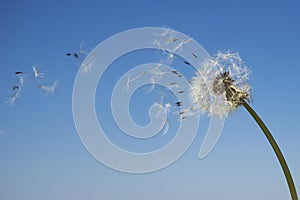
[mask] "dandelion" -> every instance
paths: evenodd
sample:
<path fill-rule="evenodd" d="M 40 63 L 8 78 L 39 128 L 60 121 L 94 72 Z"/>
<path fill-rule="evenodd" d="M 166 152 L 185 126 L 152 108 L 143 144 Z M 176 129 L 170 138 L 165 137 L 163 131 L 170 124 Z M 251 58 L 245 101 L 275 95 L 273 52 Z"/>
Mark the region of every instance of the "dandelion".
<path fill-rule="evenodd" d="M 250 87 L 248 83 L 249 75 L 249 70 L 242 61 L 238 53 L 232 53 L 228 52 L 226 53 L 219 53 L 215 56 L 204 63 L 202 69 L 196 72 L 197 75 L 191 80 L 191 84 L 190 97 L 195 107 L 202 113 L 207 112 L 210 116 L 214 116 L 225 117 L 234 110 L 241 105 L 241 100 L 251 101 L 251 92 Z"/>
<path fill-rule="evenodd" d="M 248 83 L 249 75 L 249 71 L 244 63 L 238 53 L 228 52 L 223 53 L 219 52 L 218 54 L 205 62 L 202 69 L 197 72 L 195 77 L 191 81 L 190 97 L 193 103 L 193 106 L 198 112 L 203 113 L 207 112 L 211 116 L 217 116 L 222 118 L 227 116 L 241 106 L 244 106 L 257 123 L 265 135 L 272 147 L 278 159 L 283 171 L 288 184 L 292 200 L 296 200 L 298 199 L 294 183 L 290 172 L 288 166 L 282 153 L 271 133 L 267 127 L 257 114 L 250 106 L 247 102 L 251 102 L 251 91 Z"/>

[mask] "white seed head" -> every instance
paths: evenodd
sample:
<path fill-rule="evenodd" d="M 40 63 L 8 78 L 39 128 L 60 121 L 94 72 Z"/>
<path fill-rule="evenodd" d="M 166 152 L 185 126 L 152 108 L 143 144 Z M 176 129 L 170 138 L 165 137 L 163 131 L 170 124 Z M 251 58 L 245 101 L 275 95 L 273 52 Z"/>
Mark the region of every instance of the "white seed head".
<path fill-rule="evenodd" d="M 190 97 L 192 101 L 194 107 L 201 113 L 207 112 L 210 116 L 214 116 L 225 117 L 239 106 L 241 105 L 241 100 L 250 100 L 250 87 L 248 84 L 249 74 L 249 70 L 243 62 L 240 56 L 237 52 L 224 52 L 226 53 L 219 52 L 213 57 L 205 61 L 201 69 L 196 72 L 196 76 L 192 78 L 191 83 Z"/>

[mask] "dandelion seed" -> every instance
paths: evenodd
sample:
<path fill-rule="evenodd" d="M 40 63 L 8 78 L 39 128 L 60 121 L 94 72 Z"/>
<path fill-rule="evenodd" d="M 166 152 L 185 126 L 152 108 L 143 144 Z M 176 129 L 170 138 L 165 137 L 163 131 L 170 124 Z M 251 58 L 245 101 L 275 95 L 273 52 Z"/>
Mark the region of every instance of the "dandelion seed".
<path fill-rule="evenodd" d="M 186 108 L 182 110 L 179 112 L 180 120 L 181 120 L 185 119 L 189 117 L 196 116 L 195 109 L 194 107 L 189 107 L 187 108 Z"/>
<path fill-rule="evenodd" d="M 160 64 L 157 64 L 154 68 L 149 71 L 149 73 L 154 75 L 155 77 L 159 78 L 163 76 L 169 72 L 163 71 L 161 69 L 161 65 L 163 64 L 158 63 Z"/>
<path fill-rule="evenodd" d="M 79 58 L 79 54 L 75 52 L 73 53 L 66 53 L 66 57 L 67 55 L 68 57 L 73 55 L 74 57 L 74 58 L 78 59 Z"/>
<path fill-rule="evenodd" d="M 174 54 L 172 52 L 168 51 L 164 51 L 164 52 L 167 56 L 167 58 L 165 62 L 169 64 L 170 63 L 172 63 L 175 58 Z"/>
<path fill-rule="evenodd" d="M 96 57 L 96 53 L 93 53 L 92 55 L 85 60 L 82 64 L 82 68 L 84 73 L 86 74 L 92 71 L 93 65 L 94 67 L 94 62 Z"/>
<path fill-rule="evenodd" d="M 83 66 L 83 70 L 84 74 L 86 74 L 92 71 L 92 67 L 93 67 L 92 63 L 85 63 Z"/>
<path fill-rule="evenodd" d="M 192 53 L 193 56 L 198 59 L 198 56 L 196 54 Z"/>
<path fill-rule="evenodd" d="M 170 103 L 166 103 L 164 106 L 165 112 L 168 113 L 170 112 L 171 107 L 172 107 Z"/>
<path fill-rule="evenodd" d="M 11 96 L 6 102 L 11 105 L 14 105 L 18 97 L 19 99 L 19 96 Z"/>
<path fill-rule="evenodd" d="M 173 82 L 169 84 L 172 86 L 178 88 L 180 87 L 177 83 Z"/>
<path fill-rule="evenodd" d="M 19 79 L 19 84 L 21 88 L 24 84 L 25 80 L 23 76 L 23 74 L 24 74 L 26 73 L 21 71 L 17 71 L 13 74 L 18 75 Z"/>
<path fill-rule="evenodd" d="M 12 87 L 13 91 L 18 91 L 19 90 L 19 86 L 15 85 Z"/>
<path fill-rule="evenodd" d="M 177 52 L 175 51 L 180 50 L 181 51 L 183 47 L 183 45 L 191 42 L 193 40 L 190 38 L 188 39 L 186 39 L 178 43 L 178 44 L 173 50 L 173 52 Z"/>
<path fill-rule="evenodd" d="M 182 106 L 182 102 L 178 102 L 180 101 L 176 102 L 176 104 L 178 107 Z"/>
<path fill-rule="evenodd" d="M 186 116 L 182 116 L 181 119 L 182 120 L 186 119 L 187 117 Z"/>
<path fill-rule="evenodd" d="M 162 116 L 162 113 L 165 113 L 166 115 L 166 110 L 162 103 L 155 102 L 153 106 L 157 106 L 163 109 L 159 109 L 159 112 L 156 113 L 155 116 L 156 117 Z"/>
<path fill-rule="evenodd" d="M 153 89 L 154 90 L 156 86 L 156 82 L 154 78 L 152 77 L 150 80 L 151 87 L 148 89 L 146 93 L 150 93 Z"/>
<path fill-rule="evenodd" d="M 163 32 L 156 34 L 160 36 L 168 42 L 168 43 L 177 41 L 179 38 L 176 37 L 177 33 L 175 31 L 168 28 L 163 28 L 163 31 L 161 31 Z"/>
<path fill-rule="evenodd" d="M 80 45 L 79 54 L 83 54 L 87 55 L 88 53 L 88 52 L 84 50 L 84 42 L 82 41 Z"/>
<path fill-rule="evenodd" d="M 179 72 L 174 70 L 175 71 L 171 71 L 172 73 L 177 75 L 179 77 L 183 77 Z"/>
<path fill-rule="evenodd" d="M 45 74 L 44 72 L 39 72 L 36 66 L 34 64 L 33 68 L 34 78 L 42 78 L 46 75 Z"/>
<path fill-rule="evenodd" d="M 158 49 L 162 50 L 163 48 L 161 42 L 155 39 L 154 39 L 153 43 Z"/>
<path fill-rule="evenodd" d="M 137 76 L 132 79 L 131 78 L 131 82 L 132 82 L 140 78 L 146 74 L 145 72 L 141 72 L 141 73 L 137 75 Z"/>
<path fill-rule="evenodd" d="M 130 88 L 132 82 L 140 78 L 146 74 L 145 72 L 142 72 L 135 77 L 131 79 L 129 75 L 127 76 L 127 80 L 125 90 L 124 88 L 123 93 L 128 92 Z"/>
<path fill-rule="evenodd" d="M 190 65 L 191 65 L 188 61 L 184 61 L 185 64 Z"/>
<path fill-rule="evenodd" d="M 73 54 L 75 58 L 79 58 L 79 55 L 77 53 L 73 53 Z"/>
<path fill-rule="evenodd" d="M 20 98 L 20 94 L 21 90 L 18 89 L 17 91 L 9 92 L 10 97 L 8 99 L 7 97 L 6 103 L 11 104 L 9 105 L 14 105 L 18 98 Z"/>
<path fill-rule="evenodd" d="M 89 53 L 87 51 L 83 50 L 83 46 L 84 42 L 82 41 L 80 45 L 79 51 L 77 52 L 70 52 L 66 53 L 66 57 L 67 55 L 69 57 L 73 55 L 74 57 L 74 58 L 78 59 L 82 56 L 79 55 L 86 55 Z"/>
<path fill-rule="evenodd" d="M 58 83 L 57 81 L 55 82 L 51 85 L 46 85 L 40 84 L 36 87 L 40 88 L 40 89 L 45 91 L 47 93 L 45 94 L 54 93 L 56 92 L 56 88 L 57 88 Z"/>
<path fill-rule="evenodd" d="M 19 79 L 19 83 L 22 88 L 23 86 L 25 81 L 24 77 L 20 76 Z"/>

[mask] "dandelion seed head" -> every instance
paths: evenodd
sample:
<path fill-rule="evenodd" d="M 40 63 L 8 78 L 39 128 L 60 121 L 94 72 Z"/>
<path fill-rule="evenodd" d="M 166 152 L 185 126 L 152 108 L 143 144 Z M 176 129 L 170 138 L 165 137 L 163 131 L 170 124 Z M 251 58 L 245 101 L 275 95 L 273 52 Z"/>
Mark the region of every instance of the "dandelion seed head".
<path fill-rule="evenodd" d="M 238 53 L 228 51 L 226 52 L 219 52 L 213 57 L 205 61 L 201 69 L 196 72 L 196 76 L 191 81 L 190 98 L 194 106 L 201 114 L 206 112 L 211 116 L 225 117 L 241 105 L 241 100 L 250 100 L 251 96 L 250 87 L 248 83 L 249 77 L 249 71 Z"/>

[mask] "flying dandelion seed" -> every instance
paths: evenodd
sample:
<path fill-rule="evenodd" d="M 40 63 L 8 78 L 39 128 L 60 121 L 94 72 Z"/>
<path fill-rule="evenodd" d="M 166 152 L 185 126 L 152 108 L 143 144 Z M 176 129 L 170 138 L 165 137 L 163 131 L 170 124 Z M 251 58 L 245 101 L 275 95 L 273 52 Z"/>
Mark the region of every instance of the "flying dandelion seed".
<path fill-rule="evenodd" d="M 184 61 L 185 64 L 187 65 L 191 65 L 188 61 Z"/>
<path fill-rule="evenodd" d="M 85 50 L 84 49 L 84 42 L 83 40 L 80 44 L 79 54 L 89 55 L 88 54 L 89 52 Z"/>
<path fill-rule="evenodd" d="M 162 64 L 160 63 L 156 65 L 155 66 L 155 67 L 148 72 L 153 75 L 157 78 L 160 78 L 169 72 L 163 71 L 162 71 L 160 67 L 161 67 Z"/>
<path fill-rule="evenodd" d="M 171 90 L 174 88 L 180 88 L 180 85 L 174 82 L 172 82 L 172 84 L 171 82 L 169 86 L 168 84 L 168 88 Z"/>
<path fill-rule="evenodd" d="M 17 100 L 17 99 L 21 97 L 20 94 L 21 90 L 17 89 L 19 90 L 15 91 L 9 92 L 9 96 L 11 96 L 7 98 L 6 103 L 7 103 L 12 106 L 13 105 L 14 105 Z"/>
<path fill-rule="evenodd" d="M 81 66 L 83 70 L 84 74 L 86 74 L 92 71 L 93 65 L 94 67 L 94 62 L 96 58 L 96 53 L 94 53 L 84 61 Z"/>
<path fill-rule="evenodd" d="M 178 43 L 177 47 L 176 45 L 175 48 L 174 47 L 173 52 L 176 52 L 177 50 L 182 51 L 184 44 L 190 43 L 192 40 L 191 38 L 187 39 L 186 39 Z"/>
<path fill-rule="evenodd" d="M 146 74 L 145 72 L 142 72 L 135 77 L 134 78 L 130 78 L 129 74 L 127 77 L 127 79 L 126 86 L 123 91 L 123 93 L 128 92 L 130 89 L 131 83 L 140 78 Z"/>
<path fill-rule="evenodd" d="M 153 76 L 152 78 L 151 76 L 150 81 L 150 86 L 151 84 L 150 88 L 145 92 L 148 93 L 149 93 L 155 89 L 157 83 L 156 82 Z"/>
<path fill-rule="evenodd" d="M 22 76 L 26 73 L 22 71 L 17 71 L 13 73 L 19 77 L 19 83 L 20 87 L 23 87 L 25 80 L 24 76 Z"/>
<path fill-rule="evenodd" d="M 168 114 L 169 112 L 169 107 L 166 106 L 168 105 L 164 105 L 161 103 L 155 102 L 153 106 L 157 106 L 163 109 L 159 110 L 155 115 L 155 117 L 159 117 L 164 115 L 162 114 Z"/>
<path fill-rule="evenodd" d="M 55 82 L 51 85 L 46 85 L 40 84 L 36 87 L 40 88 L 40 89 L 45 91 L 47 95 L 48 94 L 52 93 L 52 94 L 56 92 L 56 88 L 57 88 L 58 83 L 57 81 Z"/>
<path fill-rule="evenodd" d="M 174 42 L 178 40 L 177 36 L 176 38 L 177 33 L 175 31 L 168 28 L 163 28 L 161 33 L 157 33 L 155 34 L 163 38 L 168 42 L 166 43 Z"/>
<path fill-rule="evenodd" d="M 164 104 L 155 102 L 154 105 L 154 106 L 158 106 L 162 108 L 162 110 L 161 110 L 155 114 L 155 117 L 158 117 L 163 116 L 163 120 L 160 122 L 164 123 L 160 125 L 164 127 L 163 128 L 162 131 L 163 129 L 162 135 L 164 135 L 168 132 L 169 128 L 169 123 L 167 121 L 167 116 L 170 112 L 171 108 L 171 104 L 169 103 Z"/>
<path fill-rule="evenodd" d="M 131 83 L 132 82 L 136 80 L 139 79 L 146 74 L 146 72 L 142 72 L 135 77 L 131 79 Z"/>
<path fill-rule="evenodd" d="M 19 83 L 21 87 L 23 87 L 25 80 L 26 79 L 22 76 L 20 76 L 19 79 Z"/>
<path fill-rule="evenodd" d="M 88 55 L 89 51 L 88 53 L 85 49 L 84 51 L 83 45 L 84 47 L 84 43 L 83 40 L 80 44 L 80 47 L 78 52 L 70 52 L 66 53 L 66 56 L 71 57 L 69 56 L 74 56 L 74 58 L 78 59 L 83 55 Z"/>
<path fill-rule="evenodd" d="M 12 87 L 13 91 L 18 91 L 19 90 L 19 86 L 17 85 L 15 85 Z"/>
<path fill-rule="evenodd" d="M 32 66 L 34 78 L 41 78 L 45 77 L 45 73 L 44 72 L 40 72 L 37 68 L 38 67 L 34 65 L 33 68 Z"/>
<path fill-rule="evenodd" d="M 192 42 L 192 38 L 184 39 L 185 40 L 180 40 L 180 38 L 176 36 L 177 34 L 176 32 L 170 29 L 166 28 L 165 27 L 161 33 L 155 33 L 162 38 L 163 42 L 160 40 L 155 39 L 154 41 L 154 45 L 158 47 L 157 48 L 162 50 L 163 54 L 167 56 L 166 62 L 171 63 L 175 58 L 180 60 L 186 64 L 187 65 L 191 65 L 191 63 L 185 60 L 183 60 L 179 57 L 174 55 L 176 52 L 177 51 L 182 51 L 183 49 L 189 52 L 194 58 L 198 59 L 198 56 L 185 45 Z"/>
<path fill-rule="evenodd" d="M 176 104 L 178 107 L 182 106 L 182 102 L 176 102 Z"/>

